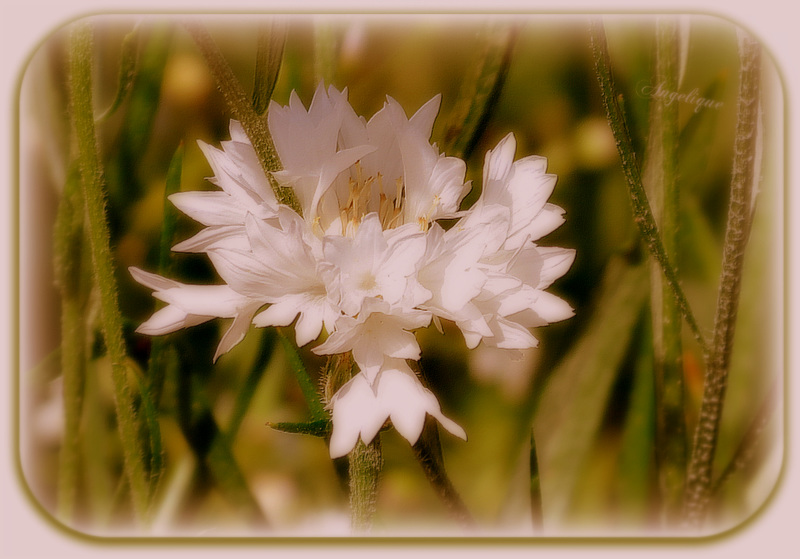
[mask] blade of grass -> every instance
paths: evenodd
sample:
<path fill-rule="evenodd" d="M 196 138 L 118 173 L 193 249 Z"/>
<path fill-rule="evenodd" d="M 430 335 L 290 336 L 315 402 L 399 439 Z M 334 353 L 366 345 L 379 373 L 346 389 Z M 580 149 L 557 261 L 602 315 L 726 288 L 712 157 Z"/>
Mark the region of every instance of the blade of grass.
<path fill-rule="evenodd" d="M 705 352 L 708 347 L 691 310 L 685 295 L 679 283 L 677 272 L 666 253 L 642 183 L 641 175 L 631 138 L 614 84 L 609 55 L 602 21 L 592 20 L 590 29 L 595 70 L 599 81 L 603 104 L 608 121 L 616 141 L 633 211 L 635 223 L 650 253 L 660 265 L 665 279 L 675 298 L 676 304 L 698 342 Z"/>
<path fill-rule="evenodd" d="M 80 441 L 80 422 L 82 413 L 85 379 L 85 368 L 86 324 L 84 318 L 84 307 L 88 290 L 82 281 L 81 265 L 84 255 L 83 202 L 81 194 L 80 169 L 74 164 L 69 172 L 58 210 L 55 227 L 54 242 L 56 280 L 61 292 L 61 373 L 63 390 L 64 434 L 59 459 L 58 494 L 58 516 L 67 523 L 71 522 L 74 511 L 79 477 Z"/>
<path fill-rule="evenodd" d="M 468 79 L 463 80 L 459 96 L 450 116 L 450 123 L 444 134 L 445 154 L 467 159 L 477 143 L 493 108 L 496 104 L 505 81 L 518 31 L 517 27 L 506 25 L 490 24 L 482 31 L 480 60 L 475 65 L 474 74 Z"/>
<path fill-rule="evenodd" d="M 116 156 L 109 162 L 107 171 L 109 194 L 116 207 L 124 208 L 141 196 L 143 189 L 139 174 L 131 171 L 138 168 L 150 141 L 160 99 L 162 80 L 170 48 L 173 31 L 172 25 L 159 23 L 142 32 L 142 44 L 139 65 L 132 82 L 128 102 L 120 129 Z"/>
<path fill-rule="evenodd" d="M 751 228 L 755 158 L 757 147 L 757 127 L 760 92 L 760 44 L 739 30 L 740 73 L 729 207 L 723 251 L 722 269 L 715 316 L 713 344 L 708 356 L 702 404 L 695 433 L 688 473 L 683 515 L 684 525 L 698 529 L 702 525 L 710 499 L 713 463 L 726 389 L 732 345 L 735 329 L 745 250 Z"/>
<path fill-rule="evenodd" d="M 105 214 L 105 198 L 102 169 L 99 159 L 94 124 L 92 101 L 92 29 L 88 23 L 77 24 L 72 33 L 70 49 L 70 78 L 71 108 L 78 146 L 81 178 L 91 248 L 94 276 L 100 295 L 104 337 L 112 365 L 112 375 L 118 424 L 123 450 L 125 472 L 130 488 L 135 515 L 140 521 L 144 521 L 148 506 L 149 490 L 145 464 L 138 442 L 138 419 L 134 411 L 132 395 L 127 382 L 125 365 L 126 351 L 122 335 L 122 321 L 117 302 L 117 289 L 113 263 L 109 247 L 109 234 Z"/>
<path fill-rule="evenodd" d="M 258 353 L 242 386 L 238 391 L 232 414 L 227 427 L 226 435 L 231 443 L 233 442 L 247 410 L 255 394 L 256 389 L 265 372 L 274 351 L 276 339 L 272 329 L 263 329 Z"/>
<path fill-rule="evenodd" d="M 655 409 L 655 386 L 652 338 L 652 330 L 655 325 L 648 317 L 643 317 L 638 337 L 639 352 L 634 367 L 630 402 L 625 419 L 621 440 L 621 448 L 618 459 L 618 473 L 616 477 L 619 481 L 617 492 L 623 521 L 644 527 L 649 518 L 653 503 L 651 482 L 654 467 L 656 414 Z"/>
<path fill-rule="evenodd" d="M 173 262 L 171 248 L 174 242 L 175 231 L 178 220 L 178 213 L 174 205 L 168 201 L 168 197 L 172 194 L 180 191 L 184 146 L 181 141 L 171 160 L 167 171 L 163 201 L 163 216 L 161 234 L 159 242 L 159 256 L 158 273 L 166 278 L 171 276 Z M 150 355 L 148 365 L 148 379 L 149 389 L 153 403 L 157 409 L 160 402 L 167 369 L 172 366 L 177 366 L 176 361 L 179 357 L 170 346 L 169 338 L 164 336 L 157 336 L 152 339 Z M 157 308 L 165 306 L 162 302 L 156 302 Z"/>
<path fill-rule="evenodd" d="M 684 488 L 687 456 L 681 334 L 681 316 L 670 288 L 663 283 L 660 267 L 653 262 L 651 277 L 651 308 L 653 331 L 657 440 L 656 451 L 661 499 L 664 517 L 669 524 L 678 519 Z M 678 262 L 678 239 L 679 197 L 677 174 L 678 105 L 663 97 L 657 97 L 651 100 L 650 132 L 647 151 L 648 159 L 645 175 L 649 196 L 654 202 L 655 219 L 660 230 L 665 256 L 673 263 Z M 658 18 L 656 26 L 656 58 L 655 83 L 667 91 L 678 91 L 678 28 L 674 18 Z"/>
<path fill-rule="evenodd" d="M 257 500 L 248 486 L 247 481 L 233 453 L 229 439 L 220 429 L 214 416 L 212 408 L 196 376 L 184 359 L 176 377 L 177 393 L 177 417 L 180 428 L 196 457 L 198 465 L 205 464 L 211 474 L 215 484 L 222 492 L 225 498 L 236 507 L 253 526 L 263 526 L 269 524 Z"/>
<path fill-rule="evenodd" d="M 278 185 L 271 172 L 281 170 L 281 164 L 265 120 L 258 115 L 248 100 L 242 87 L 211 36 L 205 27 L 197 21 L 185 21 L 184 25 L 194 40 L 210 69 L 218 88 L 222 93 L 234 119 L 241 123 L 255 150 L 262 168 L 272 187 L 279 202 L 288 206 L 302 216 L 302 211 L 293 189 Z"/>
<path fill-rule="evenodd" d="M 256 60 L 252 98 L 253 108 L 258 115 L 262 115 L 266 112 L 280 72 L 287 33 L 285 25 L 277 20 L 273 20 L 266 24 L 259 26 L 257 45 Z"/>
<path fill-rule="evenodd" d="M 581 337 L 569 353 L 559 364 L 543 391 L 534 420 L 543 501 L 548 523 L 560 523 L 566 511 L 583 464 L 590 451 L 601 424 L 610 392 L 635 330 L 647 293 L 647 268 L 643 265 L 630 266 L 616 259 L 609 264 L 598 299 L 598 306 Z"/>

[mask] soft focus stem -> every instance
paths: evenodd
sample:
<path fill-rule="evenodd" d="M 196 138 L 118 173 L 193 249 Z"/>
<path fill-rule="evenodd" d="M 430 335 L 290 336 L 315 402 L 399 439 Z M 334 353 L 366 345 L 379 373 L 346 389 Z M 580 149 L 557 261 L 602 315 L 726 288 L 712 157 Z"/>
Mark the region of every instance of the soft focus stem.
<path fill-rule="evenodd" d="M 54 235 L 55 265 L 56 280 L 60 288 L 61 298 L 61 362 L 64 415 L 64 436 L 59 458 L 58 499 L 58 514 L 63 521 L 70 522 L 74 511 L 79 473 L 80 439 L 80 427 L 85 379 L 85 351 L 86 329 L 83 313 L 86 289 L 82 279 L 84 249 L 83 208 L 79 170 L 74 166 L 70 170 L 59 206 Z"/>
<path fill-rule="evenodd" d="M 663 512 L 668 522 L 673 522 L 679 513 L 684 489 L 687 451 L 684 411 L 684 393 L 682 363 L 681 322 L 680 312 L 669 286 L 663 282 L 660 268 L 654 263 L 652 267 L 651 281 L 652 285 L 651 302 L 653 329 L 656 411 L 656 453 Z M 678 227 L 679 199 L 677 179 L 678 104 L 659 96 L 652 100 L 651 117 L 651 129 L 648 147 L 647 181 L 666 256 L 673 264 L 678 262 Z M 656 83 L 668 91 L 676 91 L 678 78 L 678 55 L 677 24 L 674 18 L 659 18 L 657 25 L 656 50 Z"/>
<path fill-rule="evenodd" d="M 740 74 L 729 209 L 723 252 L 722 270 L 715 317 L 713 345 L 708 355 L 703 397 L 690 460 L 684 508 L 684 524 L 694 528 L 700 528 L 710 500 L 713 465 L 727 382 L 741 284 L 744 254 L 752 223 L 752 194 L 756 153 L 760 86 L 760 44 L 743 32 L 739 32 Z"/>
<path fill-rule="evenodd" d="M 604 28 L 601 20 L 592 20 L 591 25 L 591 40 L 595 69 L 600 87 L 604 109 L 616 142 L 637 228 L 649 251 L 662 268 L 666 282 L 673 294 L 677 306 L 699 344 L 705 352 L 708 347 L 691 310 L 685 295 L 679 283 L 677 273 L 670 258 L 666 254 L 649 202 L 644 190 L 640 171 L 632 141 L 615 88 Z"/>
<path fill-rule="evenodd" d="M 149 488 L 145 465 L 138 441 L 138 429 L 132 394 L 128 385 L 125 363 L 126 351 L 122 335 L 122 321 L 117 302 L 117 289 L 109 243 L 109 234 L 105 216 L 105 198 L 102 173 L 96 141 L 92 103 L 92 31 L 88 23 L 77 24 L 72 34 L 70 50 L 70 86 L 71 106 L 78 147 L 81 178 L 92 257 L 94 276 L 100 295 L 104 337 L 111 361 L 115 403 L 124 459 L 124 470 L 129 483 L 135 514 L 140 520 L 144 520 L 148 503 Z"/>
<path fill-rule="evenodd" d="M 383 465 L 383 460 L 380 439 L 380 433 L 366 446 L 360 439 L 349 455 L 351 525 L 354 533 L 361 534 L 369 532 L 372 526 L 374 514 L 376 510 L 378 482 Z"/>

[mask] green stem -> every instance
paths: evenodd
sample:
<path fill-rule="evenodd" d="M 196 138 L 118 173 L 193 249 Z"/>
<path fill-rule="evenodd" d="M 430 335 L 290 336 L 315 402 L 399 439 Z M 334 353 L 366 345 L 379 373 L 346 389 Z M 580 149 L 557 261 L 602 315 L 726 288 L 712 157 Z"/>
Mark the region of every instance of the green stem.
<path fill-rule="evenodd" d="M 81 177 L 95 280 L 99 289 L 104 336 L 111 362 L 115 403 L 124 459 L 124 470 L 127 477 L 137 518 L 144 520 L 147 510 L 149 490 L 145 464 L 138 441 L 138 424 L 131 392 L 128 384 L 125 364 L 126 350 L 122 335 L 122 321 L 117 302 L 117 289 L 112 258 L 109 247 L 109 234 L 105 216 L 105 198 L 101 165 L 99 159 L 95 133 L 92 102 L 92 30 L 87 22 L 76 26 L 72 34 L 70 52 L 70 83 L 71 105 L 78 146 Z"/>
<path fill-rule="evenodd" d="M 691 329 L 695 338 L 705 352 L 708 347 L 691 310 L 685 295 L 679 284 L 677 272 L 666 253 L 648 200 L 643 187 L 641 176 L 631 138 L 614 84 L 604 28 L 601 21 L 593 20 L 591 24 L 591 33 L 593 57 L 601 92 L 604 109 L 615 139 L 625 177 L 636 225 L 649 251 L 661 267 L 666 281 L 672 292 L 679 310 Z"/>
<path fill-rule="evenodd" d="M 282 166 L 265 120 L 257 114 L 232 70 L 225 60 L 221 52 L 206 28 L 201 24 L 194 21 L 186 21 L 184 25 L 194 40 L 207 63 L 218 87 L 222 94 L 234 118 L 241 123 L 255 150 L 262 168 L 272 187 L 279 202 L 288 206 L 302 216 L 302 211 L 293 190 L 279 185 L 272 176 L 272 172 L 280 170 Z"/>
<path fill-rule="evenodd" d="M 372 528 L 374 514 L 376 510 L 378 483 L 383 464 L 383 460 L 380 441 L 380 434 L 378 434 L 369 445 L 365 445 L 360 439 L 349 455 L 351 525 L 354 532 L 360 535 L 367 532 Z"/>
<path fill-rule="evenodd" d="M 660 268 L 653 263 L 651 305 L 652 310 L 656 399 L 656 453 L 663 512 L 668 522 L 673 522 L 679 513 L 684 489 L 687 453 L 682 362 L 681 323 L 680 311 L 669 287 L 662 281 Z M 655 214 L 661 232 L 665 255 L 675 264 L 678 260 L 678 231 L 679 197 L 677 183 L 678 104 L 661 97 L 652 100 L 650 137 L 648 144 L 648 182 L 650 198 L 656 201 Z M 660 18 L 657 23 L 656 54 L 656 83 L 670 91 L 676 91 L 678 78 L 678 54 L 677 25 L 673 18 Z"/>
<path fill-rule="evenodd" d="M 752 202 L 760 90 L 760 44 L 742 31 L 739 38 L 740 74 L 730 200 L 723 252 L 722 268 L 714 326 L 713 347 L 708 355 L 702 403 L 695 434 L 688 474 L 684 512 L 684 524 L 694 528 L 700 528 L 710 501 L 713 465 L 727 382 L 741 284 L 744 254 L 752 223 Z"/>
<path fill-rule="evenodd" d="M 82 263 L 84 254 L 83 205 L 79 169 L 75 164 L 70 170 L 59 206 L 54 235 L 55 271 L 61 295 L 61 365 L 64 413 L 64 435 L 60 454 L 58 486 L 58 513 L 60 518 L 69 523 L 74 512 L 79 474 L 80 442 L 80 420 L 82 413 L 85 378 L 85 354 L 86 328 L 84 318 L 85 284 L 82 280 Z"/>

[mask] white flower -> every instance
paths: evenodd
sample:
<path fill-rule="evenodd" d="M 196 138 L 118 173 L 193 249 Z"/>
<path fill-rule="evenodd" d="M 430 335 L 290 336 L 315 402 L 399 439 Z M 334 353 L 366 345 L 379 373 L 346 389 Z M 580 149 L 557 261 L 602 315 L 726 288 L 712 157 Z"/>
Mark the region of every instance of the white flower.
<path fill-rule="evenodd" d="M 443 415 L 436 397 L 422 385 L 403 359 L 389 359 L 379 373 L 379 377 L 373 387 L 363 375 L 356 375 L 335 394 L 327 408 L 332 409 L 333 427 L 330 443 L 330 453 L 332 458 L 343 456 L 353 448 L 360 438 L 368 445 L 389 418 L 397 431 L 413 445 L 417 442 L 422 431 L 426 414 L 433 416 L 451 433 L 465 440 L 467 436 L 463 429 L 454 422 Z"/>
<path fill-rule="evenodd" d="M 272 175 L 281 186 L 294 189 L 302 215 L 278 202 L 239 123 L 231 122 L 231 140 L 218 149 L 200 144 L 215 174 L 212 180 L 222 191 L 178 193 L 170 197 L 177 207 L 207 227 L 174 249 L 206 253 L 225 284 L 214 286 L 189 286 L 133 269 L 134 279 L 156 291 L 154 296 L 168 303 L 139 329 L 154 336 L 218 317 L 234 319 L 216 354 L 225 353 L 241 340 L 251 322 L 257 326 L 287 326 L 294 322 L 298 346 L 314 341 L 325 331 L 328 338 L 313 351 L 321 355 L 351 352 L 360 371 L 331 398 L 333 429 L 331 455 L 347 454 L 360 437 L 368 444 L 387 420 L 414 445 L 429 414 L 451 432 L 464 438 L 463 430 L 443 415 L 434 395 L 423 387 L 405 360 L 419 360 L 421 351 L 413 331 L 444 320 L 453 321 L 461 330 L 470 349 L 481 343 L 515 351 L 538 344 L 529 329 L 572 316 L 571 307 L 545 290 L 572 265 L 573 250 L 538 247 L 534 242 L 563 223 L 563 210 L 547 202 L 556 182 L 540 156 L 514 160 L 516 144 L 511 133 L 486 155 L 481 196 L 467 212 L 458 209 L 470 186 L 465 180 L 466 166 L 462 160 L 441 154 L 429 139 L 440 101 L 437 95 L 409 118 L 391 97 L 369 121 L 356 115 L 343 92 L 319 86 L 307 111 L 294 92 L 285 108 L 272 101 L 267 122 L 284 169 Z M 445 218 L 459 220 L 447 231 L 436 221 Z"/>

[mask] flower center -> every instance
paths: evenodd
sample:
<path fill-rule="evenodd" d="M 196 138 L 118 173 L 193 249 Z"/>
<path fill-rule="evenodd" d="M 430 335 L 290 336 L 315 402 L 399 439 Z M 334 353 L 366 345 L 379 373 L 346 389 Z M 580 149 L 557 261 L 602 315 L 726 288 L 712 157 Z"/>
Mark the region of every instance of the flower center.
<path fill-rule="evenodd" d="M 349 181 L 349 194 L 347 204 L 339 210 L 342 226 L 342 235 L 345 236 L 349 233 L 355 233 L 362 219 L 369 211 L 369 205 L 373 192 L 373 185 L 377 183 L 379 195 L 379 202 L 378 213 L 380 222 L 384 230 L 391 229 L 403 224 L 402 216 L 405 198 L 405 188 L 402 177 L 398 177 L 395 182 L 396 189 L 394 199 L 389 199 L 384 191 L 383 178 L 381 172 L 374 176 L 364 176 L 360 161 L 354 164 L 355 172 L 355 178 L 351 177 Z"/>

